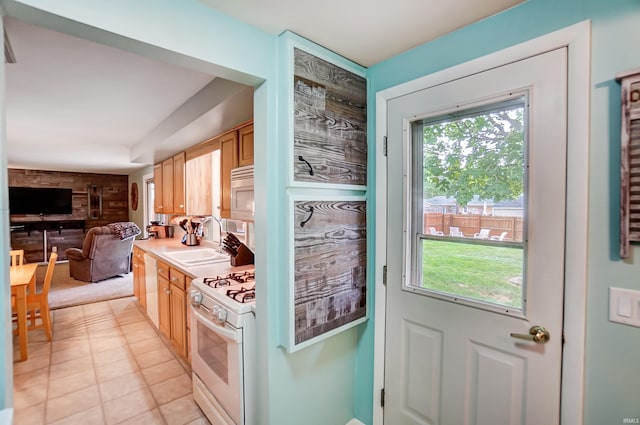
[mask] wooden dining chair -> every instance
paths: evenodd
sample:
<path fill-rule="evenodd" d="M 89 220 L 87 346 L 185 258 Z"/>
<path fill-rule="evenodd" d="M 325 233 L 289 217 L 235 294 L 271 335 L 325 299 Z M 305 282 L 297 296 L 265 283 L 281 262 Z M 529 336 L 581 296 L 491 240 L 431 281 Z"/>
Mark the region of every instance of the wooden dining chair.
<path fill-rule="evenodd" d="M 10 266 L 13 266 L 20 265 L 24 264 L 24 250 L 20 249 L 16 250 L 10 250 Z"/>
<path fill-rule="evenodd" d="M 10 250 L 10 267 L 24 264 L 24 250 L 20 249 L 15 249 L 17 250 Z M 15 295 L 11 294 L 11 306 L 13 310 L 15 307 Z"/>
<path fill-rule="evenodd" d="M 52 252 L 50 256 L 41 292 L 27 295 L 27 315 L 30 320 L 29 330 L 44 328 L 48 340 L 52 340 L 52 331 L 48 298 L 49 289 L 51 284 L 55 264 L 58 256 L 56 252 Z M 36 324 L 37 319 L 41 320 L 41 324 Z"/>

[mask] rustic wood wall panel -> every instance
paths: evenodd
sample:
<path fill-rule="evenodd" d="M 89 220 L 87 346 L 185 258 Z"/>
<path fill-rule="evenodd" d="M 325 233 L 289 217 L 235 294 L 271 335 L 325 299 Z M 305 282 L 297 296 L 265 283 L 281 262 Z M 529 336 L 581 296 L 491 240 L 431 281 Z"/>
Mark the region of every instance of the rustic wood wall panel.
<path fill-rule="evenodd" d="M 74 212 L 70 215 L 49 215 L 44 217 L 44 221 L 51 220 L 86 220 L 88 228 L 107 224 L 118 221 L 128 221 L 128 176 L 123 175 L 65 172 L 55 171 L 8 169 L 8 176 L 9 186 L 67 188 L 71 188 L 73 192 L 72 199 Z M 102 186 L 103 217 L 96 220 L 88 220 L 87 221 L 88 195 L 87 188 L 90 185 Z M 11 221 L 28 221 L 39 218 L 35 216 L 11 216 Z"/>
<path fill-rule="evenodd" d="M 620 258 L 628 258 L 630 242 L 640 242 L 640 69 L 616 77 L 621 81 L 622 110 L 621 125 L 621 171 L 620 194 Z"/>
<path fill-rule="evenodd" d="M 64 250 L 70 247 L 81 247 L 84 239 L 84 232 L 92 227 L 101 226 L 109 223 L 129 220 L 128 201 L 128 176 L 124 175 L 102 174 L 36 170 L 8 169 L 8 178 L 9 186 L 33 187 L 72 188 L 72 214 L 66 215 L 47 215 L 43 217 L 31 215 L 10 215 L 10 221 L 16 224 L 35 221 L 85 220 L 85 230 L 71 229 L 63 229 L 59 232 L 47 230 L 47 240 L 48 251 L 53 246 L 57 246 L 60 260 L 65 259 Z M 29 232 L 17 230 L 11 232 L 11 244 L 14 249 L 25 249 L 25 256 L 28 262 L 43 261 L 44 231 L 34 230 Z M 88 192 L 86 188 L 90 185 L 102 186 L 102 197 L 103 213 L 100 219 L 88 220 Z"/>
<path fill-rule="evenodd" d="M 640 241 L 640 120 L 635 120 L 631 122 L 630 129 L 629 158 L 629 240 L 636 242 Z"/>
<path fill-rule="evenodd" d="M 366 185 L 367 167 L 366 115 L 366 79 L 299 49 L 294 48 L 294 180 L 304 182 L 362 185 Z"/>
<path fill-rule="evenodd" d="M 294 284 L 295 344 L 299 344 L 366 316 L 366 201 L 294 201 L 294 239 L 295 273 Z"/>

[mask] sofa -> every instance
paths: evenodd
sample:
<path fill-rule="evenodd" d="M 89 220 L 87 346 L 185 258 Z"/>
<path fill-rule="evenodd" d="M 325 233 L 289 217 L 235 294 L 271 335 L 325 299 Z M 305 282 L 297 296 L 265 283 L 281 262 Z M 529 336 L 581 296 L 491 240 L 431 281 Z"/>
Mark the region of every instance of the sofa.
<path fill-rule="evenodd" d="M 87 282 L 98 282 L 122 274 L 130 273 L 131 264 L 131 254 L 135 237 L 141 232 L 134 223 L 124 222 L 122 223 L 114 223 L 89 229 L 84 239 L 82 248 L 70 248 L 65 251 L 69 264 L 70 276 L 75 279 Z"/>

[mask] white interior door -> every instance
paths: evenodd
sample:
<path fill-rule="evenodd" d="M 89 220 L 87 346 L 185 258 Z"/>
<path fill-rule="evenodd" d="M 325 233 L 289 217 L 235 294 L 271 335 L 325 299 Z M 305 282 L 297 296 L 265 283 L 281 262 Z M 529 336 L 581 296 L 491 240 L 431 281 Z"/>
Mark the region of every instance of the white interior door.
<path fill-rule="evenodd" d="M 388 170 L 387 294 L 385 344 L 385 425 L 426 424 L 461 425 L 559 424 L 561 379 L 565 224 L 566 168 L 567 51 L 563 48 L 393 99 L 388 102 Z M 545 329 L 536 333 L 537 325 Z"/>

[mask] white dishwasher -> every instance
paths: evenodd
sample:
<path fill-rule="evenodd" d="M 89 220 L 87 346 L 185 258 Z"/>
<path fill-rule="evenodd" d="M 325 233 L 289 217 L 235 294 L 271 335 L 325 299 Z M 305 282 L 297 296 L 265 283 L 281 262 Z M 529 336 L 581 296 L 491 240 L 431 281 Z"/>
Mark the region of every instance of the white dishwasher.
<path fill-rule="evenodd" d="M 151 256 L 145 253 L 144 257 L 145 269 L 146 299 L 146 312 L 148 316 L 157 328 L 159 325 L 158 300 L 158 288 L 156 264 L 156 260 Z"/>

